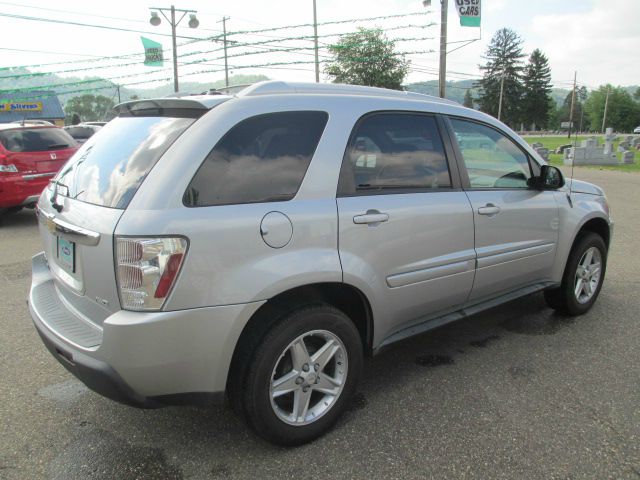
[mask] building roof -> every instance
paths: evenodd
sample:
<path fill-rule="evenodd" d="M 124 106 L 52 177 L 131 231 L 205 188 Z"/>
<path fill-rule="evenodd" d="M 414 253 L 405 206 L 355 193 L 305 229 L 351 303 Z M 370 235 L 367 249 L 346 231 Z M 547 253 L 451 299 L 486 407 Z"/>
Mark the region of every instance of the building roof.
<path fill-rule="evenodd" d="M 55 92 L 51 91 L 30 91 L 27 96 L 23 93 L 0 93 L 0 105 L 13 102 L 26 103 L 42 102 L 42 110 L 36 111 L 5 111 L 0 108 L 0 123 L 4 123 L 26 119 L 64 119 L 65 115 L 60 102 Z"/>

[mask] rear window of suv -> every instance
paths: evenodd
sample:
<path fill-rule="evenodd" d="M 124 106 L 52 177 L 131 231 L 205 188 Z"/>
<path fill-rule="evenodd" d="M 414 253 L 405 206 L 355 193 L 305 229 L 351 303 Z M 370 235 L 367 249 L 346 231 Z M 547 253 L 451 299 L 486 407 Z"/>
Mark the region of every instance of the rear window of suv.
<path fill-rule="evenodd" d="M 8 150 L 14 152 L 36 152 L 56 150 L 72 147 L 76 145 L 75 141 L 68 133 L 61 129 L 57 128 L 35 128 L 31 129 L 21 129 L 0 131 L 0 143 Z"/>
<path fill-rule="evenodd" d="M 323 132 L 328 119 L 328 113 L 319 111 L 292 111 L 266 114 L 249 118 L 239 123 L 226 133 L 206 158 L 189 185 L 183 199 L 185 205 L 190 207 L 253 203 L 291 200 L 297 193 Z"/>
<path fill-rule="evenodd" d="M 113 208 L 123 209 L 127 207 L 130 201 L 147 175 L 159 159 L 179 136 L 196 120 L 192 118 L 174 118 L 146 116 L 136 117 L 117 117 L 101 129 L 100 140 L 96 142 L 95 137 L 90 138 L 63 168 L 56 178 L 59 193 L 87 203 Z"/>

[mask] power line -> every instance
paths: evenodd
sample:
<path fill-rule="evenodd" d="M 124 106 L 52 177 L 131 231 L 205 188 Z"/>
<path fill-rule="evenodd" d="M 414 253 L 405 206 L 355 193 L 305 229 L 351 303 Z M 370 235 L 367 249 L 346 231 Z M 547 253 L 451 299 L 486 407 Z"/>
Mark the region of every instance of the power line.
<path fill-rule="evenodd" d="M 86 27 L 97 28 L 109 30 L 122 31 L 147 34 L 148 35 L 171 36 L 170 34 L 166 34 L 154 32 L 137 30 L 125 28 L 102 25 L 92 24 L 62 20 L 48 18 L 34 17 L 22 15 L 4 13 L 0 13 L 0 17 L 5 17 L 24 20 L 45 22 L 52 23 Z M 211 38 L 202 38 L 183 36 L 177 35 L 177 38 L 181 38 L 190 40 L 194 42 L 210 39 Z"/>
<path fill-rule="evenodd" d="M 22 4 L 0 1 L 0 4 L 5 5 L 14 6 L 22 8 L 34 9 L 42 11 L 48 11 L 52 12 L 70 14 L 80 16 L 123 21 L 131 23 L 142 23 L 146 25 L 147 21 L 128 18 L 110 16 L 102 15 L 86 12 L 73 11 L 53 8 L 47 8 L 39 6 Z M 220 32 L 218 29 L 211 29 L 201 28 L 201 30 Z M 190 28 L 188 27 L 179 27 L 182 28 Z"/>

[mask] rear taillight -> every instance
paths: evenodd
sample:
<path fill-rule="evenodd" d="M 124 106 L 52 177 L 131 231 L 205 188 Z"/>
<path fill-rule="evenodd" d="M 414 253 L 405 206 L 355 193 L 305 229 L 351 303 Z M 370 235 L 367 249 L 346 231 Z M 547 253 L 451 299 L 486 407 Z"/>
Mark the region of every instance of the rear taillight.
<path fill-rule="evenodd" d="M 116 239 L 116 272 L 122 309 L 140 311 L 159 310 L 170 293 L 183 263 L 187 248 L 187 240 L 179 237 L 144 238 L 135 238 L 122 237 Z"/>
<path fill-rule="evenodd" d="M 3 154 L 0 154 L 0 172 L 13 173 L 17 173 L 18 171 L 17 167 L 13 164 L 9 164 L 7 163 L 9 160 L 7 156 Z"/>

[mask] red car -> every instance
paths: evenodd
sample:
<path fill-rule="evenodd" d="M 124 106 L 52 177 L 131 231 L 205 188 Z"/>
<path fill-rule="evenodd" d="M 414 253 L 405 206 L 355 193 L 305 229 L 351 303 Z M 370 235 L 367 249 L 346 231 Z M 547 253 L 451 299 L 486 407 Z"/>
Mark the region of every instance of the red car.
<path fill-rule="evenodd" d="M 4 213 L 19 210 L 23 207 L 34 207 L 41 193 L 51 179 L 79 147 L 76 141 L 66 132 L 61 128 L 53 126 L 45 126 L 6 124 L 0 124 L 0 213 Z"/>

